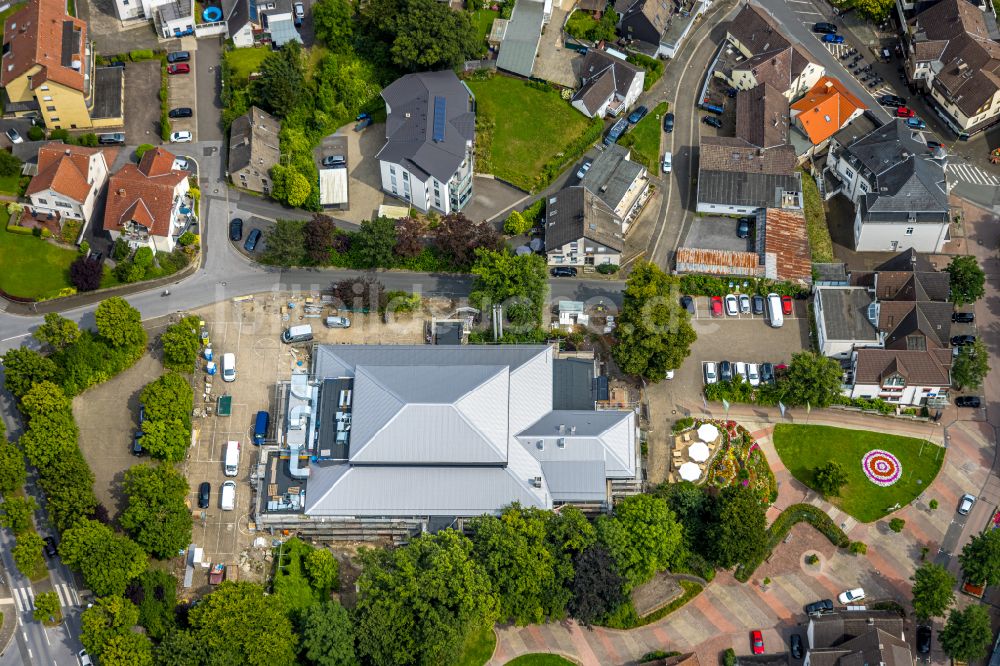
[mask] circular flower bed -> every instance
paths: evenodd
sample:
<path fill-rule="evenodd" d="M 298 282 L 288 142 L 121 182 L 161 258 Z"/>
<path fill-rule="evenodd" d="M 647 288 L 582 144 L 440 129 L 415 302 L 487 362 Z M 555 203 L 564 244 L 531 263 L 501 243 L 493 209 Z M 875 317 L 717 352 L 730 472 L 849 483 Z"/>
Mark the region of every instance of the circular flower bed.
<path fill-rule="evenodd" d="M 902 467 L 900 461 L 892 454 L 882 449 L 876 449 L 868 452 L 863 458 L 862 463 L 863 471 L 870 481 L 880 486 L 885 487 L 892 485 L 901 477 Z"/>

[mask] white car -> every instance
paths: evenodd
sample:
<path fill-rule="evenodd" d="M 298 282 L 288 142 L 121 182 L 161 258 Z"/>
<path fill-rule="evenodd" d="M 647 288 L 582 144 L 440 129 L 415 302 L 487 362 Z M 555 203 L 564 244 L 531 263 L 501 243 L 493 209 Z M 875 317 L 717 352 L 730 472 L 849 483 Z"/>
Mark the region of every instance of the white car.
<path fill-rule="evenodd" d="M 672 380 L 674 377 L 675 371 L 673 370 L 667 370 L 665 378 L 668 380 Z"/>
<path fill-rule="evenodd" d="M 718 380 L 716 365 L 714 362 L 704 362 L 704 376 L 706 384 L 715 384 Z"/>
<path fill-rule="evenodd" d="M 78 654 L 81 666 L 92 666 L 93 662 L 91 658 L 85 650 L 81 650 Z"/>
<path fill-rule="evenodd" d="M 672 167 L 672 156 L 671 152 L 666 152 L 664 155 L 662 165 L 662 169 L 664 173 L 671 173 Z"/>
<path fill-rule="evenodd" d="M 748 381 L 747 363 L 743 362 L 735 362 L 733 365 L 734 380 L 737 375 L 744 381 Z"/>
<path fill-rule="evenodd" d="M 577 179 L 582 179 L 590 169 L 592 165 L 592 160 L 585 160 L 576 174 Z"/>
<path fill-rule="evenodd" d="M 192 132 L 188 131 L 179 131 L 171 133 L 170 138 L 170 143 L 184 143 L 191 142 L 193 138 Z"/>
<path fill-rule="evenodd" d="M 969 493 L 962 496 L 958 509 L 958 513 L 962 515 L 968 515 L 977 498 Z"/>
<path fill-rule="evenodd" d="M 740 312 L 744 314 L 750 314 L 751 310 L 751 303 L 750 298 L 747 294 L 742 294 L 738 296 L 739 302 Z"/>
<path fill-rule="evenodd" d="M 727 315 L 732 316 L 737 316 L 739 312 L 738 300 L 736 296 L 732 294 L 730 294 L 725 297 L 725 308 Z"/>
<path fill-rule="evenodd" d="M 5 133 L 8 139 L 14 144 L 18 144 L 23 143 L 23 139 L 20 135 L 15 128 L 9 128 Z"/>
<path fill-rule="evenodd" d="M 751 386 L 760 386 L 760 379 L 758 367 L 757 363 L 748 363 L 746 367 L 747 367 L 747 379 Z"/>
<path fill-rule="evenodd" d="M 862 587 L 843 591 L 838 597 L 839 602 L 843 604 L 852 604 L 865 598 L 865 592 Z"/>

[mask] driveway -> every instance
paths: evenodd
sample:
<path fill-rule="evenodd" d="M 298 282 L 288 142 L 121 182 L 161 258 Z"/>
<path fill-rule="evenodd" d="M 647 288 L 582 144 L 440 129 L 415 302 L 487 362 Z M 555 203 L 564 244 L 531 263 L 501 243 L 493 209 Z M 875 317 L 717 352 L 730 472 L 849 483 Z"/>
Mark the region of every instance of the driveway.
<path fill-rule="evenodd" d="M 379 162 L 375 157 L 385 142 L 385 123 L 373 124 L 361 132 L 354 132 L 352 123 L 339 129 L 338 133 L 347 136 L 347 145 L 349 180 L 349 209 L 345 211 L 337 211 L 335 216 L 355 224 L 371 219 L 377 215 L 378 208 L 384 203 L 404 205 L 403 201 L 386 196 L 381 189 L 381 176 Z"/>
<path fill-rule="evenodd" d="M 222 110 L 221 95 L 220 69 L 222 48 L 220 39 L 215 38 L 196 39 L 196 46 L 197 68 L 193 68 L 196 78 L 195 86 L 197 91 L 196 109 L 197 127 L 197 135 L 200 141 L 223 141 L 224 135 L 221 119 Z"/>
<path fill-rule="evenodd" d="M 193 108 L 195 116 L 190 118 L 178 118 L 170 120 L 171 132 L 186 131 L 192 132 L 195 141 L 200 141 L 198 130 L 199 120 L 198 116 L 199 110 L 198 105 L 199 97 L 196 82 L 198 62 L 198 53 L 194 51 L 188 51 L 192 55 L 187 63 L 191 72 L 184 74 L 167 75 L 168 91 L 168 109 L 174 109 L 184 107 Z M 213 109 L 209 108 L 206 113 L 211 114 Z"/>
<path fill-rule="evenodd" d="M 532 73 L 533 77 L 548 81 L 571 88 L 576 88 L 579 84 L 579 79 L 574 72 L 574 62 L 582 58 L 579 53 L 563 46 L 563 37 L 562 27 L 575 2 L 571 0 L 554 0 L 550 22 L 544 27 Z"/>
<path fill-rule="evenodd" d="M 76 5 L 80 18 L 88 23 L 88 36 L 95 44 L 97 53 L 107 56 L 140 49 L 160 49 L 175 50 L 177 40 L 162 42 L 158 40 L 151 21 L 137 20 L 124 24 L 117 17 L 114 0 L 80 0 Z"/>
<path fill-rule="evenodd" d="M 737 220 L 726 217 L 715 216 L 713 217 L 697 217 L 693 219 L 682 244 L 684 247 L 706 249 L 748 252 L 753 250 L 750 239 L 741 239 L 736 235 Z"/>
<path fill-rule="evenodd" d="M 159 97 L 161 77 L 161 64 L 159 59 L 134 63 L 127 63 L 125 67 L 125 132 L 128 145 L 137 145 L 145 143 L 160 145 L 160 108 Z"/>

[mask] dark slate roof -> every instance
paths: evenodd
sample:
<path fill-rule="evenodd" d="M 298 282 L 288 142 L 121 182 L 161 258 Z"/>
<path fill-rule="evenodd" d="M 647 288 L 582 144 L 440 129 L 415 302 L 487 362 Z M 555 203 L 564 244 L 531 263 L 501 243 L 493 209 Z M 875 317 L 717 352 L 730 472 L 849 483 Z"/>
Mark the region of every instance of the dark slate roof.
<path fill-rule="evenodd" d="M 918 253 L 911 247 L 901 251 L 875 268 L 876 271 L 907 271 L 930 272 L 937 272 L 932 263 L 923 256 Z"/>
<path fill-rule="evenodd" d="M 553 359 L 553 410 L 593 410 L 597 399 L 594 366 L 593 359 L 575 358 Z"/>
<path fill-rule="evenodd" d="M 625 97 L 634 80 L 643 70 L 621 59 L 599 50 L 590 50 L 584 58 L 580 66 L 581 87 L 573 97 L 573 101 L 582 101 L 587 110 L 592 114 L 614 94 Z"/>
<path fill-rule="evenodd" d="M 924 301 L 913 302 L 901 301 L 884 301 L 880 304 L 879 329 L 886 334 L 885 347 L 896 349 L 925 349 L 946 347 L 950 344 L 951 330 L 951 316 L 954 310 L 953 304 L 948 302 Z"/>
<path fill-rule="evenodd" d="M 812 650 L 839 646 L 854 638 L 866 634 L 874 628 L 881 629 L 893 636 L 903 636 L 904 623 L 897 613 L 886 611 L 868 610 L 864 611 L 842 611 L 811 618 L 810 623 L 813 630 Z"/>
<path fill-rule="evenodd" d="M 624 6 L 619 20 L 623 23 L 637 20 L 644 20 L 661 36 L 666 32 L 670 25 L 671 8 L 674 0 L 634 0 Z M 618 6 L 616 2 L 616 12 Z"/>
<path fill-rule="evenodd" d="M 874 301 L 867 289 L 859 287 L 838 288 L 834 287 L 817 287 L 816 294 L 821 303 L 824 329 L 829 340 L 852 340 L 862 342 L 878 342 L 878 332 L 875 326 L 868 318 L 869 307 Z"/>
<path fill-rule="evenodd" d="M 94 104 L 90 115 L 92 119 L 111 118 L 123 118 L 123 110 L 124 70 L 119 67 L 96 67 L 94 71 Z"/>
<path fill-rule="evenodd" d="M 749 90 L 743 90 L 738 93 L 736 101 L 736 136 L 756 146 L 763 148 L 770 148 L 788 143 L 789 111 L 788 101 L 779 90 L 767 83 L 762 83 Z"/>
<path fill-rule="evenodd" d="M 837 282 L 847 283 L 848 279 L 845 263 L 813 263 L 813 271 L 817 282 L 828 282 L 832 283 Z"/>
<path fill-rule="evenodd" d="M 912 652 L 900 635 L 893 635 L 881 628 L 873 628 L 868 631 L 834 648 L 820 649 L 813 648 L 810 652 L 810 663 L 814 666 L 865 666 L 869 664 L 879 664 L 883 666 L 912 666 L 913 662 Z"/>
<path fill-rule="evenodd" d="M 250 21 L 249 8 L 249 0 L 232 0 L 232 6 L 227 13 L 227 28 L 230 38 Z"/>
<path fill-rule="evenodd" d="M 750 50 L 753 55 L 757 55 L 781 50 L 791 47 L 791 42 L 784 37 L 780 28 L 763 8 L 753 5 L 748 2 L 727 28 L 731 35 Z"/>
<path fill-rule="evenodd" d="M 475 114 L 472 109 L 473 99 L 471 93 L 452 71 L 440 71 L 408 74 L 396 80 L 381 92 L 388 109 L 386 125 L 386 143 L 377 155 L 376 159 L 403 165 L 407 170 L 424 177 L 430 175 L 442 182 L 447 182 L 466 158 L 467 144 L 474 142 L 475 130 Z M 433 141 L 434 105 L 436 96 L 445 98 L 446 110 L 444 141 Z"/>
<path fill-rule="evenodd" d="M 735 69 L 752 71 L 757 81 L 767 83 L 781 91 L 788 90 L 793 79 L 800 75 L 812 60 L 811 56 L 798 45 L 791 43 L 784 35 L 781 28 L 763 8 L 747 3 L 728 27 L 728 32 L 731 37 L 737 40 L 750 51 L 750 57 L 745 61 L 737 65 Z"/>
<path fill-rule="evenodd" d="M 866 110 L 863 114 L 857 117 L 833 135 L 833 139 L 838 142 L 841 146 L 847 146 L 851 144 L 882 126 L 882 122 L 870 110 Z"/>
<path fill-rule="evenodd" d="M 549 197 L 546 202 L 545 234 L 547 248 L 556 248 L 583 238 L 593 241 L 613 250 L 620 252 L 624 246 L 621 221 L 607 204 L 582 185 L 576 185 L 564 189 Z"/>
<path fill-rule="evenodd" d="M 801 192 L 801 176 L 796 170 L 797 159 L 794 148 L 788 144 L 766 150 L 760 149 L 741 139 L 726 137 L 702 137 L 700 145 L 698 187 L 698 202 L 719 203 L 737 206 L 769 207 L 780 206 L 782 192 Z"/>
<path fill-rule="evenodd" d="M 598 196 L 613 209 L 617 208 L 636 179 L 645 171 L 645 167 L 629 159 L 631 154 L 630 150 L 619 145 L 613 143 L 595 158 L 590 169 L 581 181 L 582 185 Z"/>
<path fill-rule="evenodd" d="M 266 173 L 280 161 L 279 135 L 281 128 L 281 121 L 253 105 L 249 111 L 233 120 L 230 131 L 229 172 L 236 172 L 254 164 L 261 173 Z"/>

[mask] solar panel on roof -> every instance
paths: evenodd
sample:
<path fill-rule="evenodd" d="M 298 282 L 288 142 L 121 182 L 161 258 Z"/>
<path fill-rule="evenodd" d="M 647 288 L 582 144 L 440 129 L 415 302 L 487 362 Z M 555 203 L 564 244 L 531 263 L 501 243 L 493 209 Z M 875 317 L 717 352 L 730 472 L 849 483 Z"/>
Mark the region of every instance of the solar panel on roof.
<path fill-rule="evenodd" d="M 433 132 L 433 140 L 436 142 L 444 141 L 445 137 L 446 111 L 446 98 L 442 96 L 435 96 L 434 101 Z"/>

